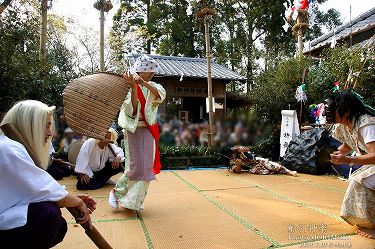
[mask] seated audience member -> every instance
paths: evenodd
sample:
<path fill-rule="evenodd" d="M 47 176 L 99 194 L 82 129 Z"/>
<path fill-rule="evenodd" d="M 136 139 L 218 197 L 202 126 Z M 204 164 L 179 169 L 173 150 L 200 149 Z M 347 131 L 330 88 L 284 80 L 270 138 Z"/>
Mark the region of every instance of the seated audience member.
<path fill-rule="evenodd" d="M 63 159 L 64 161 L 68 161 L 68 152 L 70 147 L 77 139 L 74 138 L 75 135 L 73 130 L 69 127 L 65 129 L 64 134 L 60 142 L 56 153 L 54 153 L 54 157 L 57 158 Z"/>
<path fill-rule="evenodd" d="M 52 143 L 51 143 L 49 151 L 50 159 L 50 164 L 47 169 L 46 171 L 56 180 L 60 180 L 64 177 L 70 176 L 73 172 L 74 174 L 74 169 L 72 169 L 70 165 L 63 160 L 54 157 L 55 152 L 53 147 Z"/>
<path fill-rule="evenodd" d="M 65 207 L 77 208 L 83 217 L 76 220 L 80 223 L 88 223 L 91 227 L 90 213 L 96 209 L 96 202 L 87 195 L 71 195 L 45 171 L 48 165 L 49 156 L 48 151 L 51 141 L 54 107 L 50 107 L 38 101 L 26 100 L 18 103 L 11 108 L 2 120 L 1 125 L 11 124 L 17 130 L 23 138 L 25 145 L 11 139 L 0 130 L 0 225 L 0 242 L 1 248 L 51 248 L 63 240 L 67 231 L 67 224 L 61 213 L 60 208 Z M 25 148 L 27 143 L 34 152 L 36 161 L 40 161 L 39 168 L 34 162 Z"/>
<path fill-rule="evenodd" d="M 286 168 L 280 164 L 270 161 L 267 159 L 259 157 L 256 157 L 251 153 L 249 148 L 244 146 L 236 146 L 231 148 L 232 152 L 229 163 L 229 169 L 236 173 L 240 173 L 244 170 L 254 174 L 267 175 L 276 173 L 281 174 L 285 174 L 293 176 L 297 175 L 297 171 L 292 171 Z"/>
<path fill-rule="evenodd" d="M 64 139 L 62 141 L 63 148 L 64 152 L 68 152 L 70 147 L 77 139 L 74 138 L 74 131 L 70 128 L 66 128 L 64 132 Z"/>
<path fill-rule="evenodd" d="M 114 175 L 119 174 L 122 170 L 120 166 L 122 160 L 124 162 L 124 153 L 122 149 L 116 145 L 109 143 L 117 140 L 117 133 L 112 127 L 108 131 L 104 140 L 98 140 L 91 138 L 85 141 L 81 148 L 77 158 L 75 172 L 78 173 L 77 182 L 76 186 L 78 190 L 92 190 L 101 188 L 107 183 L 114 183 L 109 179 Z M 113 152 L 111 150 L 112 147 Z M 112 153 L 116 154 L 116 156 Z"/>
<path fill-rule="evenodd" d="M 176 139 L 175 135 L 171 132 L 171 128 L 169 124 L 164 124 L 162 128 L 162 131 L 160 135 L 159 142 L 160 145 L 165 145 L 172 146 L 176 145 Z"/>

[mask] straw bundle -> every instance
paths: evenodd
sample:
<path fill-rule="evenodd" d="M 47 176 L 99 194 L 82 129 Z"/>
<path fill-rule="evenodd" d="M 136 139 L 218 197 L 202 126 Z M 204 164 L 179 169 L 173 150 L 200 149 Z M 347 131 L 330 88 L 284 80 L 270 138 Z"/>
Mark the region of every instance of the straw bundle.
<path fill-rule="evenodd" d="M 122 76 L 114 73 L 101 73 L 90 75 L 78 78 L 71 81 L 64 90 L 63 95 L 64 111 L 68 125 L 77 133 L 93 138 L 100 139 L 104 139 L 106 133 L 110 127 L 112 121 L 116 116 L 129 90 L 129 86 L 125 82 Z"/>

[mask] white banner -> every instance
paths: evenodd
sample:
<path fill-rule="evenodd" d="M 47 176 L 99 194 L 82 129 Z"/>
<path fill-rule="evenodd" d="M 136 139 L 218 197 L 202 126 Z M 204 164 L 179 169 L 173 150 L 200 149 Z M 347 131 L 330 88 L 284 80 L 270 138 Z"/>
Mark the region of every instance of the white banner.
<path fill-rule="evenodd" d="M 209 113 L 209 99 L 207 96 L 206 101 L 206 112 Z M 213 112 L 215 112 L 215 100 L 213 96 L 212 98 Z"/>
<path fill-rule="evenodd" d="M 300 134 L 299 126 L 298 121 L 297 114 L 295 110 L 283 110 L 281 111 L 282 117 L 281 129 L 280 140 L 280 157 L 284 156 L 289 143 L 295 136 Z"/>

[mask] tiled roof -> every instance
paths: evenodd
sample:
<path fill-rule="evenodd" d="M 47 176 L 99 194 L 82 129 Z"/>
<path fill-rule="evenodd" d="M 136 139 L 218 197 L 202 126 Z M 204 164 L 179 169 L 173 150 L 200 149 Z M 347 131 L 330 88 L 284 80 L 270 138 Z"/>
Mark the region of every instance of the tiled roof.
<path fill-rule="evenodd" d="M 207 78 L 207 63 L 206 59 L 200 58 L 180 57 L 174 56 L 170 56 L 148 55 L 158 62 L 160 66 L 160 70 L 157 76 L 169 76 L 197 78 Z M 216 63 L 212 60 L 212 79 L 215 79 L 231 81 L 246 81 L 246 77 L 243 76 L 233 71 L 222 65 Z M 129 57 L 131 65 L 135 62 L 135 59 L 139 57 L 139 54 L 136 54 Z"/>
<path fill-rule="evenodd" d="M 326 46 L 331 44 L 333 36 L 335 36 L 337 41 L 344 39 L 350 36 L 350 32 L 352 32 L 352 35 L 358 34 L 370 30 L 375 30 L 375 8 L 372 8 L 354 19 L 350 22 L 348 22 L 340 26 L 326 34 L 315 39 L 310 42 L 309 47 L 304 50 L 304 53 L 308 53 Z"/>

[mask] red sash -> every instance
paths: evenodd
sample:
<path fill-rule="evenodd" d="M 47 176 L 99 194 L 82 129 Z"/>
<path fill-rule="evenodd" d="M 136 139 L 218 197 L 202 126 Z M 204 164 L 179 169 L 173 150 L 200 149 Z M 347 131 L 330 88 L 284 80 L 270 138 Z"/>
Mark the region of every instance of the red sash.
<path fill-rule="evenodd" d="M 159 174 L 161 170 L 160 153 L 158 145 L 159 137 L 160 136 L 159 131 L 158 123 L 157 122 L 153 125 L 149 125 L 146 120 L 145 112 L 145 108 L 146 100 L 143 94 L 141 87 L 137 84 L 137 92 L 138 98 L 141 104 L 141 114 L 143 117 L 147 126 L 151 133 L 155 141 L 155 158 L 153 168 L 155 176 L 158 172 Z"/>

